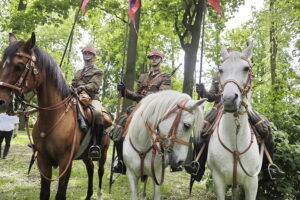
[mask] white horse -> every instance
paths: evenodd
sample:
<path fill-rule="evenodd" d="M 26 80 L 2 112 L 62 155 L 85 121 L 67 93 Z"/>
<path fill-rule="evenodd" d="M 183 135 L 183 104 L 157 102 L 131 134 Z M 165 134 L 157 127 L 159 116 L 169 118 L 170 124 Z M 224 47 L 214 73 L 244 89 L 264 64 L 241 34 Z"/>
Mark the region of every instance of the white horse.
<path fill-rule="evenodd" d="M 211 170 L 216 190 L 218 200 L 225 200 L 226 190 L 226 185 L 232 185 L 233 191 L 232 199 L 237 199 L 237 186 L 240 185 L 244 188 L 246 200 L 255 200 L 258 186 L 258 174 L 261 168 L 263 152 L 262 154 L 263 145 L 260 152 L 256 139 L 250 128 L 248 121 L 247 109 L 250 109 L 252 75 L 251 67 L 248 61 L 252 55 L 253 44 L 251 43 L 242 53 L 234 51 L 229 54 L 224 46 L 221 51 L 221 55 L 224 61 L 219 69 L 222 99 L 224 111 L 217 120 L 216 127 L 213 134 L 210 139 L 208 150 L 208 166 Z"/>
<path fill-rule="evenodd" d="M 123 150 L 124 161 L 127 167 L 127 173 L 130 184 L 133 200 L 138 200 L 138 181 L 140 177 L 144 183 L 143 199 L 146 199 L 146 188 L 147 176 L 152 177 L 154 185 L 153 199 L 157 200 L 160 199 L 160 186 L 163 182 L 164 172 L 164 168 L 168 165 L 175 168 L 181 165 L 186 159 L 188 151 L 189 141 L 192 131 L 199 133 L 203 123 L 203 107 L 199 107 L 205 100 L 196 101 L 191 99 L 189 95 L 180 93 L 176 91 L 168 90 L 152 94 L 143 99 L 138 105 L 132 116 L 131 122 L 129 124 L 127 134 L 124 141 Z"/>

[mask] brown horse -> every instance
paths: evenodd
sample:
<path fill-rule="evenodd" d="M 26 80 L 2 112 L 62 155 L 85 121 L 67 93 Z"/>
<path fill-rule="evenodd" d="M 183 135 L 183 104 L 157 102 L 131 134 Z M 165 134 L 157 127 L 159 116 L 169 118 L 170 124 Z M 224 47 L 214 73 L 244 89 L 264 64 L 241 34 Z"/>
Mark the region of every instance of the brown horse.
<path fill-rule="evenodd" d="M 2 60 L 0 63 L 0 112 L 3 112 L 15 109 L 14 105 L 27 93 L 31 91 L 35 92 L 37 96 L 38 104 L 37 108 L 39 112 L 37 121 L 34 126 L 32 135 L 34 143 L 34 147 L 37 152 L 37 164 L 41 174 L 41 182 L 40 199 L 50 199 L 50 188 L 52 173 L 52 167 L 59 167 L 59 184 L 56 199 L 58 200 L 66 199 L 66 192 L 72 166 L 72 161 L 79 148 L 84 135 L 80 130 L 77 120 L 77 116 L 75 107 L 74 94 L 66 82 L 59 67 L 52 57 L 35 45 L 35 36 L 34 32 L 28 41 L 17 41 L 14 35 L 10 34 L 10 45 L 5 49 Z M 101 199 L 102 178 L 104 173 L 104 165 L 106 160 L 106 156 L 110 141 L 110 139 L 105 135 L 102 139 L 102 155 L 99 161 L 99 170 L 98 168 L 99 182 L 98 199 Z M 83 160 L 88 174 L 88 189 L 86 199 L 91 199 L 93 192 L 93 175 L 94 167 L 93 162 L 87 157 L 87 150 L 78 158 Z"/>

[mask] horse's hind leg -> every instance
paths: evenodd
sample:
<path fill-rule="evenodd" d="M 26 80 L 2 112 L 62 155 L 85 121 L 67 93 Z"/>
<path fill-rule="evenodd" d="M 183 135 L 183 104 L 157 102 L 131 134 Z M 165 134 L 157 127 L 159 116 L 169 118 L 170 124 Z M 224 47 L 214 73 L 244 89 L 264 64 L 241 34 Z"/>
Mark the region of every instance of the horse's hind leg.
<path fill-rule="evenodd" d="M 129 179 L 130 185 L 132 196 L 132 200 L 138 200 L 138 177 L 136 177 L 136 175 L 131 171 L 132 170 L 128 168 L 127 171 L 128 181 Z"/>
<path fill-rule="evenodd" d="M 56 196 L 55 200 L 66 200 L 66 192 L 70 176 L 71 172 L 72 165 L 72 161 L 69 167 L 65 173 L 59 180 L 58 190 Z M 59 174 L 62 174 L 66 167 L 67 167 L 67 163 L 65 163 L 60 165 L 59 166 Z"/>
<path fill-rule="evenodd" d="M 40 154 L 38 154 L 37 160 L 39 168 L 39 169 L 43 175 L 50 179 L 51 179 L 52 175 L 52 167 L 50 163 L 45 159 L 44 160 Z M 40 196 L 40 200 L 49 200 L 50 198 L 50 186 L 51 182 L 52 181 L 48 180 L 41 175 L 41 185 Z"/>
<path fill-rule="evenodd" d="M 93 161 L 92 163 L 91 159 L 87 158 L 85 159 L 83 159 L 84 164 L 85 164 L 88 176 L 88 189 L 87 193 L 86 200 L 90 200 L 93 194 L 93 180 L 94 166 Z"/>
<path fill-rule="evenodd" d="M 217 199 L 220 200 L 225 200 L 226 190 L 226 186 L 225 184 L 222 176 L 214 170 L 213 172 L 212 170 L 213 181 L 215 185 L 215 190 L 217 195 Z"/>
<path fill-rule="evenodd" d="M 107 152 L 109 147 L 110 139 L 106 136 L 104 136 L 102 140 L 102 144 L 100 145 L 102 146 L 101 157 L 98 163 L 99 164 L 98 173 L 99 181 L 98 190 L 97 197 L 98 195 L 98 200 L 101 200 L 102 198 L 102 181 L 104 173 L 104 167 L 107 157 Z"/>
<path fill-rule="evenodd" d="M 248 200 L 255 200 L 256 198 L 258 186 L 258 178 L 256 177 L 251 177 L 253 178 L 248 178 L 244 186 L 245 195 L 245 199 Z"/>

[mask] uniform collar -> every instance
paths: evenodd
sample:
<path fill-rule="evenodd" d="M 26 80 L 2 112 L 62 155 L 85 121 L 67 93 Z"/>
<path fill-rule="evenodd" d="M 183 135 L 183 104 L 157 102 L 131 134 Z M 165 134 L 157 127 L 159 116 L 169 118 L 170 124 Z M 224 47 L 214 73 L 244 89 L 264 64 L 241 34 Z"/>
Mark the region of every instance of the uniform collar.
<path fill-rule="evenodd" d="M 87 71 L 92 68 L 93 68 L 94 65 L 90 65 L 88 66 L 84 66 L 83 71 Z"/>
<path fill-rule="evenodd" d="M 155 76 L 161 72 L 160 70 L 155 70 L 157 71 L 149 71 L 148 74 L 150 76 Z"/>

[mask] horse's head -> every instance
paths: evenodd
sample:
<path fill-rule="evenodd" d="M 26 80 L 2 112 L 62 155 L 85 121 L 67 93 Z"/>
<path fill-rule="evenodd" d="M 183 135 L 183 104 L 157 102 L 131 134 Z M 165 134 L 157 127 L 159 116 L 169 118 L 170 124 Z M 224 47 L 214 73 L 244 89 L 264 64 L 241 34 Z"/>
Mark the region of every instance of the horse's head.
<path fill-rule="evenodd" d="M 221 89 L 222 95 L 222 100 L 224 107 L 225 112 L 235 112 L 239 109 L 244 98 L 250 92 L 251 88 L 252 74 L 251 67 L 248 61 L 251 58 L 252 54 L 253 42 L 245 49 L 244 49 L 242 53 L 236 51 L 228 52 L 224 46 L 221 51 L 221 55 L 223 59 L 223 62 L 219 69 Z"/>
<path fill-rule="evenodd" d="M 27 42 L 21 41 L 17 41 L 16 37 L 12 34 L 9 35 L 9 40 L 10 44 L 5 50 L 2 59 L 0 63 L 0 113 L 8 110 L 9 109 L 13 109 L 9 106 L 14 106 L 15 102 L 14 101 L 16 96 L 18 97 L 22 96 L 30 91 L 34 90 L 38 84 L 38 74 L 39 72 L 36 66 L 36 56 L 34 51 L 35 43 L 35 35 L 33 32 L 31 37 Z"/>
<path fill-rule="evenodd" d="M 207 100 L 203 99 L 198 101 L 190 99 L 186 101 L 185 105 L 181 102 L 177 104 L 178 110 L 171 115 L 160 123 L 158 129 L 159 129 L 160 137 L 165 138 L 164 144 L 164 148 L 166 152 L 166 161 L 170 166 L 175 168 L 181 165 L 185 160 L 187 156 L 190 143 L 190 138 L 193 132 L 197 135 L 201 129 L 203 124 L 202 124 L 204 116 L 203 108 L 201 104 Z"/>

